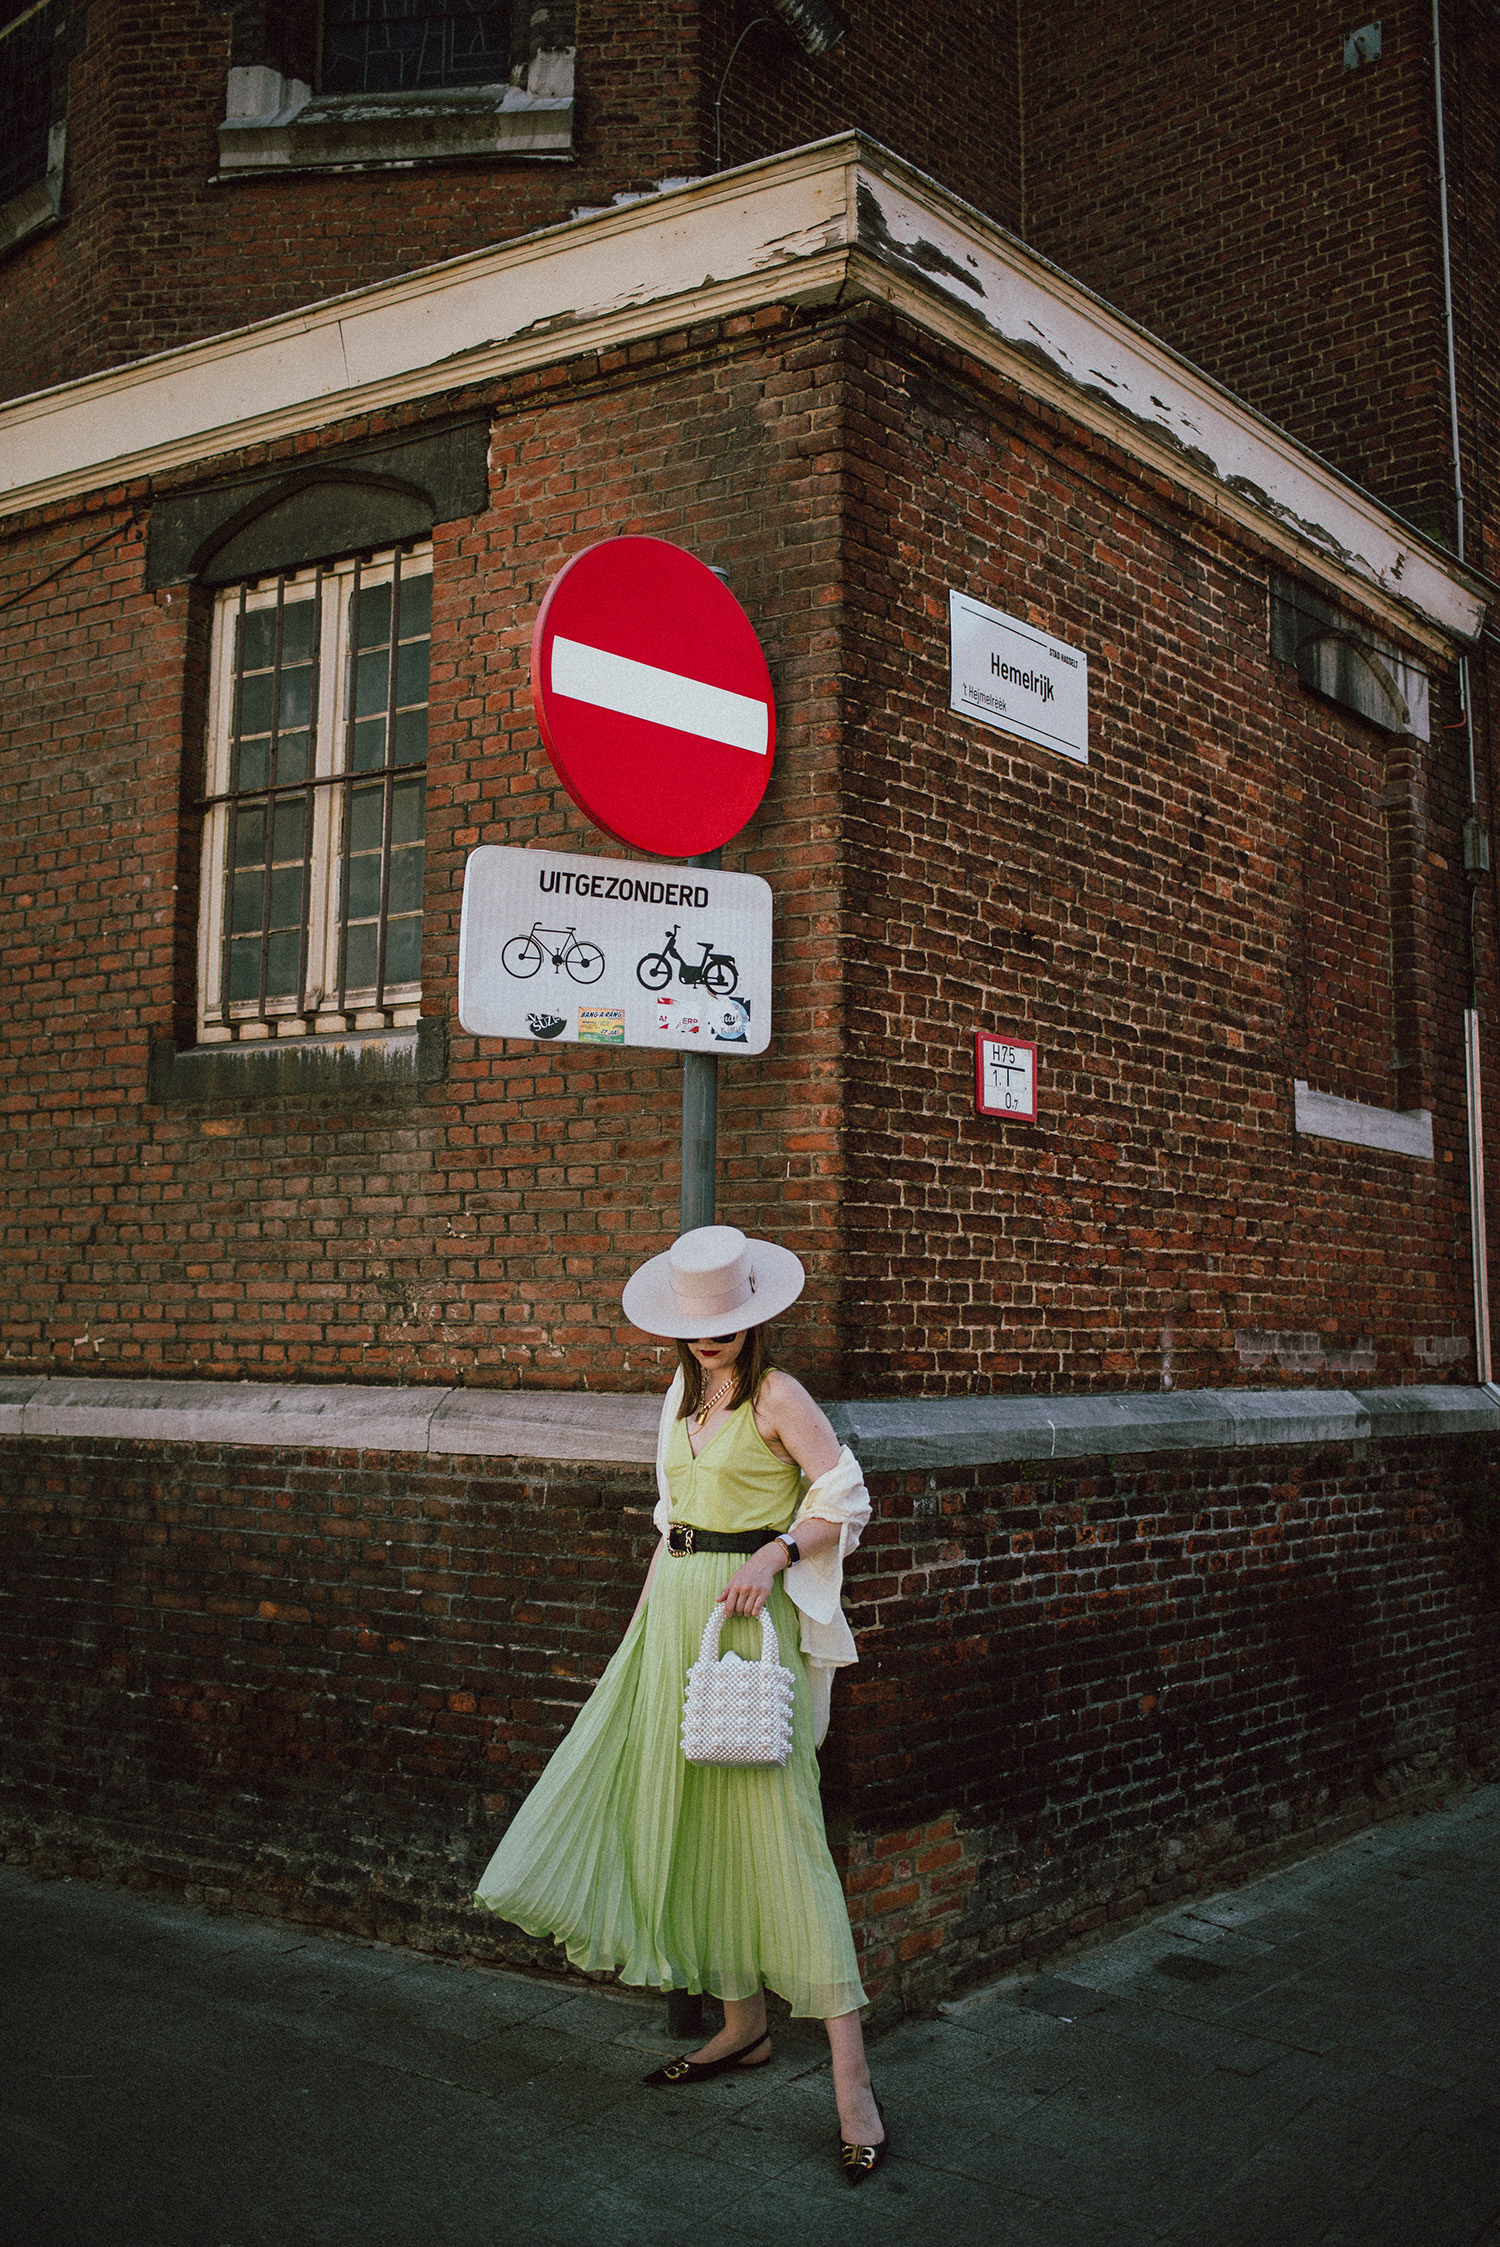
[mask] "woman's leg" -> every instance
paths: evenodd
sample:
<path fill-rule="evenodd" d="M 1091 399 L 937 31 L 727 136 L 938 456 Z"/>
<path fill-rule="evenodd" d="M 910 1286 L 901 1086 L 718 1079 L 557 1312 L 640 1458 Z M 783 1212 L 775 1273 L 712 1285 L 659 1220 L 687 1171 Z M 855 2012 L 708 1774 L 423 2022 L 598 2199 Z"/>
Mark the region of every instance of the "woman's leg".
<path fill-rule="evenodd" d="M 864 2051 L 860 2015 L 855 2011 L 825 2021 L 831 2049 L 834 2083 L 842 2140 L 853 2145 L 875 2145 L 884 2141 L 885 2129 L 877 2111 Z"/>
<path fill-rule="evenodd" d="M 757 2036 L 764 2037 L 766 2032 L 766 2010 L 764 1988 L 745 2000 L 722 1999 L 724 2026 L 710 2041 L 689 2056 L 697 2061 L 709 2061 L 721 2058 L 750 2045 Z M 758 2065 L 766 2055 L 753 2051 L 748 2057 L 748 2064 Z"/>

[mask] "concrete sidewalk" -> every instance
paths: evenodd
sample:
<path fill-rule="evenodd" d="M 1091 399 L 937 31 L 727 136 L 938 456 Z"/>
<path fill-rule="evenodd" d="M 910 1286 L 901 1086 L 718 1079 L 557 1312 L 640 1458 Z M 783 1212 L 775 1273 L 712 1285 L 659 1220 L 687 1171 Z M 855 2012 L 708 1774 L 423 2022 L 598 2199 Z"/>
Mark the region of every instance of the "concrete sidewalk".
<path fill-rule="evenodd" d="M 1021 2247 L 1312 2247 L 1471 2247 L 1500 2238 L 1500 2039 L 1495 1960 L 1500 1917 L 1500 1786 L 1378 1829 L 1320 1858 L 1182 1911 L 1048 1974 L 904 2026 L 877 2046 L 873 2064 L 898 2150 L 873 2182 L 851 2193 L 836 2169 L 834 2111 L 820 2037 L 784 2037 L 766 2071 L 677 2094 L 642 2089 L 638 2078 L 665 2049 L 660 2007 L 315 1937 L 290 1926 L 204 1916 L 153 1897 L 2 1872 L 0 2238 L 5 2247 L 699 2247 L 716 2240 L 992 2242 Z"/>

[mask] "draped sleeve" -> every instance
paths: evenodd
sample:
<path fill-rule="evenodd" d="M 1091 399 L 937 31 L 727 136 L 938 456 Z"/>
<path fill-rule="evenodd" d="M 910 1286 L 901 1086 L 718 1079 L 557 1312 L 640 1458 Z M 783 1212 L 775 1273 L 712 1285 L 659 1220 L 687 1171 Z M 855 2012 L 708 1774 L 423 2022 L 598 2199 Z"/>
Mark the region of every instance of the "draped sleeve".
<path fill-rule="evenodd" d="M 679 1365 L 664 1400 L 659 1420 L 656 1453 L 656 1477 L 659 1496 L 653 1515 L 654 1524 L 662 1538 L 667 1535 L 671 1512 L 671 1495 L 665 1465 L 668 1444 L 684 1391 L 684 1377 Z"/>
<path fill-rule="evenodd" d="M 792 1525 L 812 1517 L 838 1523 L 840 1532 L 837 1542 L 787 1568 L 783 1576 L 784 1587 L 801 1614 L 801 1645 L 813 1699 L 815 1743 L 820 1744 L 827 1731 L 834 1670 L 858 1662 L 854 1638 L 841 1607 L 844 1558 L 856 1549 L 873 1510 L 859 1464 L 846 1445 L 834 1466 L 810 1485 Z"/>

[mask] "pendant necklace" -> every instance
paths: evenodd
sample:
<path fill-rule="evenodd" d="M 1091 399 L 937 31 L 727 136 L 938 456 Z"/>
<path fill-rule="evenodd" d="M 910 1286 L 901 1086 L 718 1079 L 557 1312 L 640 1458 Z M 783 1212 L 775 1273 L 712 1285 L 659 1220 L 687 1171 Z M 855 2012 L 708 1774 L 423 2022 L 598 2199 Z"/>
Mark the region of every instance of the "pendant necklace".
<path fill-rule="evenodd" d="M 701 1429 L 723 1398 L 731 1392 L 734 1386 L 734 1377 L 732 1373 L 711 1394 L 694 1415 L 694 1425 Z"/>

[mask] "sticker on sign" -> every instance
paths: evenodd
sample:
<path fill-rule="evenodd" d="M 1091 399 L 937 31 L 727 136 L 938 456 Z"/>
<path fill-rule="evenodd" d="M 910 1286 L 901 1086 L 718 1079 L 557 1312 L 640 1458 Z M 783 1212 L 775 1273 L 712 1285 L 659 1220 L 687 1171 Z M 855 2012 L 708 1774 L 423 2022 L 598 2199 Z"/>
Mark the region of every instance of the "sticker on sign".
<path fill-rule="evenodd" d="M 1088 668 L 1085 653 L 971 597 L 950 590 L 950 708 L 998 730 L 1046 747 L 1081 763 L 1088 763 Z"/>
<path fill-rule="evenodd" d="M 765 1051 L 770 1039 L 772 891 L 760 877 L 491 845 L 473 850 L 466 864 L 460 935 L 458 1008 L 461 1025 L 474 1035 L 748 1055 Z"/>

